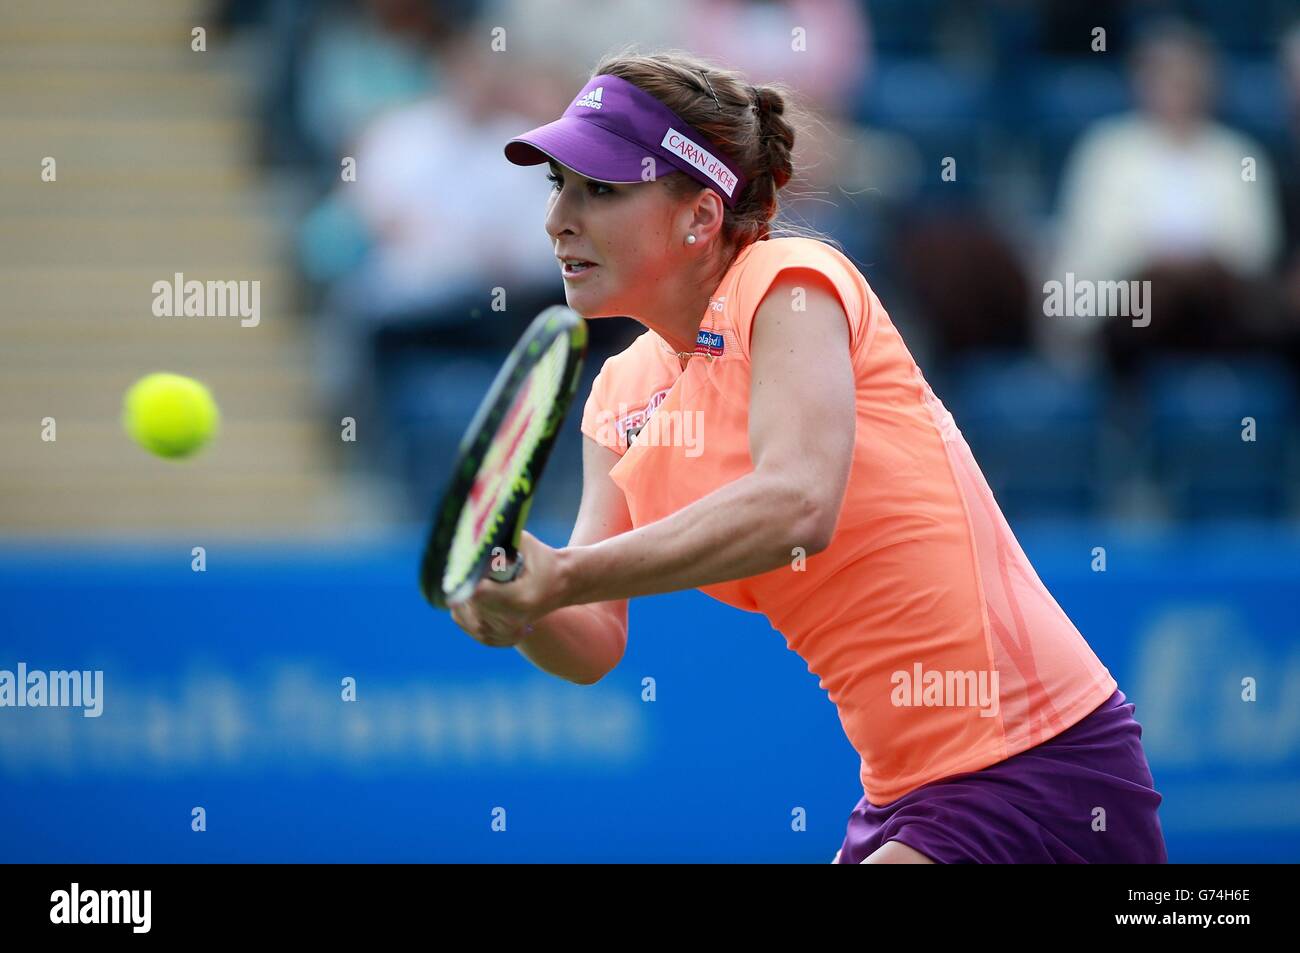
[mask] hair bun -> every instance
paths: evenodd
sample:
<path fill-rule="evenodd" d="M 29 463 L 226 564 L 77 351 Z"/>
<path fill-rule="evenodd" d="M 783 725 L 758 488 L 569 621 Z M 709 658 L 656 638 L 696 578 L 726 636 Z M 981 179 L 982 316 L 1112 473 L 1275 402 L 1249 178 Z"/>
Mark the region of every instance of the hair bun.
<path fill-rule="evenodd" d="M 738 165 L 748 181 L 723 216 L 723 240 L 734 252 L 770 236 L 779 212 L 779 191 L 793 179 L 796 120 L 803 120 L 805 111 L 794 91 L 778 79 L 755 84 L 739 72 L 679 51 L 642 54 L 634 44 L 602 56 L 590 75 L 615 74 L 658 99 Z M 694 200 L 703 186 L 690 176 L 668 175 L 665 182 L 675 200 Z M 784 222 L 779 226 L 783 234 L 798 234 L 829 241 L 834 239 Z"/>
<path fill-rule="evenodd" d="M 785 105 L 784 98 L 777 89 L 767 86 L 751 86 L 750 93 L 757 114 L 762 118 L 770 114 L 780 115 L 784 113 Z"/>

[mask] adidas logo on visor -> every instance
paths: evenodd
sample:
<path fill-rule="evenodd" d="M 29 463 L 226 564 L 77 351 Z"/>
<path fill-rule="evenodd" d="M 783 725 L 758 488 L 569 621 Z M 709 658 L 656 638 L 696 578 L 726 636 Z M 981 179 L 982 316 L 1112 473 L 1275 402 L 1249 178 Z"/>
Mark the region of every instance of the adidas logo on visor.
<path fill-rule="evenodd" d="M 603 86 L 599 86 L 576 101 L 574 105 L 592 108 L 598 110 L 602 108 Z"/>

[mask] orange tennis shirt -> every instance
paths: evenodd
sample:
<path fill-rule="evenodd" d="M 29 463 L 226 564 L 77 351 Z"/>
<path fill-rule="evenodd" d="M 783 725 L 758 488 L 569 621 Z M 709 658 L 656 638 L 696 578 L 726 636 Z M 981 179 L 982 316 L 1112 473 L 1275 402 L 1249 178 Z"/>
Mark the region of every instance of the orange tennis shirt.
<path fill-rule="evenodd" d="M 856 388 L 856 437 L 846 494 L 830 545 L 821 552 L 756 576 L 700 588 L 730 606 L 764 614 L 826 690 L 861 761 L 860 779 L 869 802 L 881 806 L 928 782 L 995 763 L 1060 734 L 1104 702 L 1117 687 L 1114 679 L 1039 579 L 1013 534 L 953 418 L 932 391 L 879 300 L 855 266 L 835 248 L 820 241 L 794 237 L 763 240 L 744 249 L 726 273 L 704 313 L 694 356 L 683 370 L 674 350 L 652 330 L 604 363 L 585 405 L 581 427 L 586 435 L 621 454 L 610 475 L 624 492 L 634 527 L 660 520 L 753 470 L 748 443 L 751 329 L 756 308 L 782 269 L 812 268 L 830 279 L 848 316 Z"/>

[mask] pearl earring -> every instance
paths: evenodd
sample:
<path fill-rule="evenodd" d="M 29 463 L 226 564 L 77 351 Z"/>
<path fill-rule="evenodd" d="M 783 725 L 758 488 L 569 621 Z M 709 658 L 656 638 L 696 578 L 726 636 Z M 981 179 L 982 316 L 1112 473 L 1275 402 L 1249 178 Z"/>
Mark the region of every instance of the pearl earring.
<path fill-rule="evenodd" d="M 693 234 L 688 234 L 686 238 L 686 244 L 696 244 L 696 236 Z"/>

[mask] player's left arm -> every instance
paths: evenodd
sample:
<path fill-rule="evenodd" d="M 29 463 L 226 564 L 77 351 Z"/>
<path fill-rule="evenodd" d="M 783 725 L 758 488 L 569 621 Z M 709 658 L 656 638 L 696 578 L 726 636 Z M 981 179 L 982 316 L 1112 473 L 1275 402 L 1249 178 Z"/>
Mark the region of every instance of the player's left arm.
<path fill-rule="evenodd" d="M 856 395 L 847 315 L 828 277 L 812 269 L 787 269 L 778 275 L 757 310 L 751 337 L 750 453 L 756 472 L 789 483 L 789 491 L 809 507 L 809 553 L 824 549 L 830 542 L 846 492 L 856 433 Z M 794 310 L 796 300 L 803 302 L 804 310 Z"/>
<path fill-rule="evenodd" d="M 558 598 L 566 604 L 596 602 L 692 588 L 752 576 L 790 564 L 797 546 L 810 555 L 828 547 L 839 517 L 851 465 L 856 427 L 855 388 L 847 315 L 829 280 L 814 270 L 790 269 L 778 275 L 756 310 L 751 338 L 750 450 L 754 470 L 659 521 L 596 543 L 557 551 Z M 795 310 L 794 302 L 802 300 L 804 310 Z"/>

